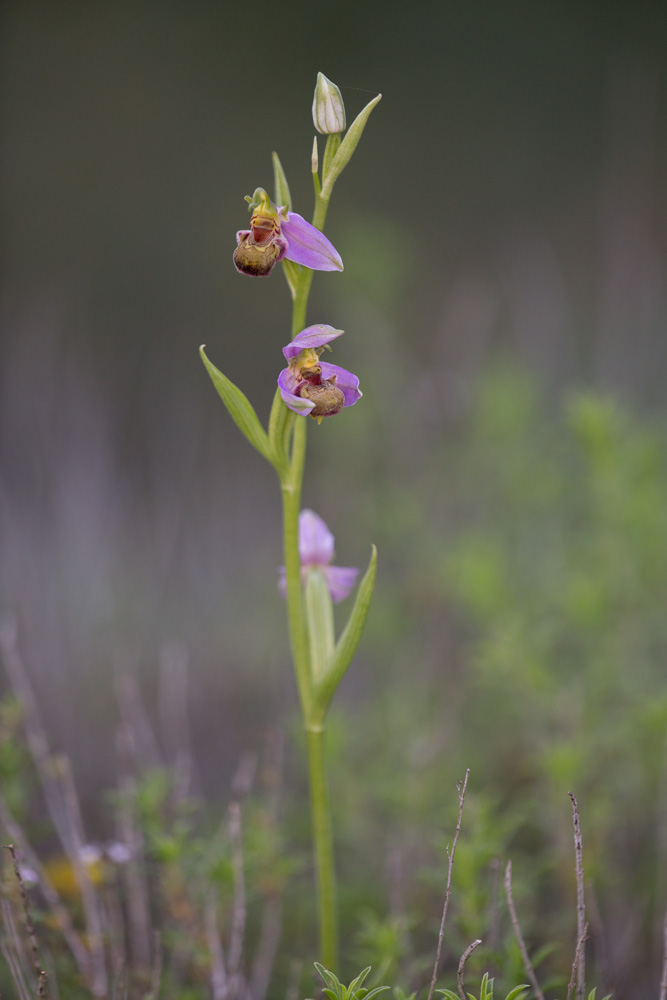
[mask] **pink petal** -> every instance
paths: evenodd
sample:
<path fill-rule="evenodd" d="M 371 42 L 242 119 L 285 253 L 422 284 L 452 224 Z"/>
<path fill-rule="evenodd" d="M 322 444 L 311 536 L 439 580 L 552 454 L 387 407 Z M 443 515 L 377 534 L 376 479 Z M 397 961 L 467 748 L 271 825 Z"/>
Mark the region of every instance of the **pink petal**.
<path fill-rule="evenodd" d="M 343 600 L 348 596 L 355 584 L 356 578 L 359 572 L 358 568 L 346 567 L 329 566 L 325 569 L 325 573 L 332 599 L 336 603 Z"/>
<path fill-rule="evenodd" d="M 283 354 L 287 360 L 297 356 L 301 350 L 308 348 L 317 348 L 323 346 L 343 334 L 344 331 L 336 329 L 326 324 L 316 324 L 306 328 L 296 335 L 292 341 L 287 346 L 283 348 Z"/>
<path fill-rule="evenodd" d="M 299 383 L 293 372 L 290 368 L 284 368 L 277 379 L 280 390 L 282 399 L 289 408 L 300 415 L 307 416 L 315 406 L 314 402 L 298 395 L 295 391 Z"/>
<path fill-rule="evenodd" d="M 287 239 L 289 245 L 286 254 L 287 259 L 305 266 L 311 269 L 329 271 L 343 271 L 343 265 L 341 257 L 328 239 L 317 229 L 296 212 L 288 212 L 286 218 L 281 213 L 281 232 Z"/>
<path fill-rule="evenodd" d="M 311 510 L 303 509 L 299 516 L 299 550 L 302 566 L 314 566 L 327 567 L 333 558 L 334 550 L 334 538 L 323 520 Z"/>
<path fill-rule="evenodd" d="M 336 380 L 335 384 L 342 390 L 345 398 L 345 406 L 350 406 L 355 404 L 361 397 L 362 393 L 359 389 L 359 380 L 357 376 L 341 367 L 320 360 L 319 364 L 321 368 L 323 378 L 328 380 L 335 376 Z"/>

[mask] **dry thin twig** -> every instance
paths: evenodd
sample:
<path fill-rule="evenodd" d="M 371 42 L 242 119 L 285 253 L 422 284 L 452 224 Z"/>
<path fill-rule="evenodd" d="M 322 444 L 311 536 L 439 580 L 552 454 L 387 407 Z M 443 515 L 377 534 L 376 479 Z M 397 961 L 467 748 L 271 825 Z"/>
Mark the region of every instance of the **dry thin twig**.
<path fill-rule="evenodd" d="M 69 760 L 63 755 L 60 766 L 63 796 L 70 828 L 70 835 L 73 846 L 71 861 L 81 897 L 90 952 L 92 981 L 91 990 L 96 997 L 105 998 L 108 991 L 108 984 L 102 928 L 102 920 L 100 904 L 95 889 L 84 861 L 84 835 L 82 814 Z"/>
<path fill-rule="evenodd" d="M 235 990 L 240 973 L 246 918 L 246 905 L 243 850 L 241 824 L 241 810 L 238 802 L 232 802 L 229 807 L 229 832 L 232 854 L 233 878 L 234 889 L 233 894 L 232 925 L 228 953 L 228 961 L 229 975 Z"/>
<path fill-rule="evenodd" d="M 460 959 L 457 972 L 457 988 L 461 1000 L 467 1000 L 464 988 L 463 976 L 466 962 L 474 950 L 482 943 L 482 939 L 476 939 L 465 950 Z"/>
<path fill-rule="evenodd" d="M 20 994 L 20 1000 L 32 1000 L 31 991 L 28 986 L 30 978 L 25 962 L 25 955 L 22 948 L 12 909 L 8 900 L 2 899 L 0 904 L 5 932 L 5 937 L 2 943 L 2 951 L 9 967 L 15 984 Z"/>
<path fill-rule="evenodd" d="M 663 928 L 663 961 L 659 1000 L 667 1000 L 667 912 L 665 916 Z"/>
<path fill-rule="evenodd" d="M 214 889 L 209 893 L 206 903 L 204 917 L 206 938 L 211 962 L 211 987 L 213 1000 L 226 1000 L 229 994 L 229 985 L 226 972 L 223 951 L 219 933 L 218 924 L 216 898 L 216 893 Z"/>
<path fill-rule="evenodd" d="M 428 995 L 428 1000 L 432 1000 L 440 964 L 445 925 L 450 896 L 454 857 L 461 828 L 463 808 L 470 770 L 468 767 L 463 782 L 456 783 L 459 796 L 459 809 L 457 823 L 451 849 L 449 853 L 448 873 L 447 877 L 445 898 L 443 908 L 432 978 Z"/>
<path fill-rule="evenodd" d="M 134 804 L 137 797 L 136 782 L 125 766 L 127 736 L 124 731 L 117 738 L 120 777 L 119 782 L 121 794 L 117 811 L 117 820 L 119 839 L 129 850 L 129 858 L 123 866 L 123 879 L 127 902 L 127 915 L 129 927 L 129 938 L 133 967 L 145 971 L 151 967 L 151 943 L 149 903 L 145 872 L 142 860 L 144 855 L 143 836 L 136 817 Z"/>
<path fill-rule="evenodd" d="M 164 762 L 160 748 L 142 698 L 137 678 L 126 658 L 117 661 L 115 679 L 116 697 L 125 734 L 128 741 L 128 752 L 140 773 L 144 773 L 150 769 L 163 766 Z"/>
<path fill-rule="evenodd" d="M 257 1000 L 262 1000 L 266 995 L 282 931 L 282 899 L 278 896 L 269 896 L 263 905 L 260 935 L 255 954 L 249 985 L 250 995 Z"/>
<path fill-rule="evenodd" d="M 2 794 L 0 792 L 0 824 L 18 847 L 22 855 L 28 864 L 37 874 L 39 886 L 65 939 L 76 962 L 80 973 L 86 982 L 89 978 L 89 955 L 81 939 L 73 925 L 69 914 L 35 852 L 31 848 L 21 828 L 12 817 Z"/>
<path fill-rule="evenodd" d="M 188 658 L 187 649 L 180 643 L 171 641 L 164 644 L 160 656 L 158 704 L 161 737 L 166 756 L 174 772 L 174 802 L 181 805 L 192 793 L 195 773 L 194 759 L 188 714 Z"/>
<path fill-rule="evenodd" d="M 23 706 L 26 740 L 40 780 L 50 815 L 77 880 L 83 903 L 91 952 L 82 961 L 77 957 L 78 964 L 87 970 L 92 992 L 97 998 L 106 996 L 107 982 L 97 900 L 82 858 L 84 840 L 80 809 L 68 761 L 65 757 L 56 758 L 52 755 L 36 697 L 18 650 L 16 624 L 12 621 L 0 622 L 0 646 L 8 675 L 16 694 Z M 68 938 L 71 947 L 75 940 L 74 934 Z"/>
<path fill-rule="evenodd" d="M 49 813 L 65 850 L 71 860 L 72 845 L 68 833 L 68 825 L 60 788 L 54 771 L 53 760 L 41 714 L 34 691 L 18 649 L 17 634 L 17 624 L 12 620 L 6 620 L 0 623 L 0 647 L 6 672 L 15 693 L 21 704 L 27 745 L 34 762 L 44 795 Z"/>
<path fill-rule="evenodd" d="M 505 872 L 505 889 L 508 906 L 512 923 L 521 952 L 525 968 L 538 1000 L 544 1000 L 544 996 L 529 958 L 528 952 L 522 935 L 512 894 L 511 877 L 511 861 L 508 861 Z"/>
<path fill-rule="evenodd" d="M 588 923 L 586 923 L 583 934 L 578 940 L 572 967 L 570 980 L 568 986 L 566 1000 L 571 1000 L 575 984 L 576 972 L 580 961 L 584 951 L 585 942 L 588 934 Z"/>
<path fill-rule="evenodd" d="M 163 959 L 161 934 L 156 930 L 153 937 L 153 965 L 151 975 L 151 1000 L 158 1000 L 159 993 L 162 979 L 162 969 Z"/>
<path fill-rule="evenodd" d="M 37 977 L 38 987 L 38 1000 L 48 1000 L 48 985 L 45 971 L 42 966 L 38 944 L 28 896 L 21 872 L 16 851 L 14 844 L 4 845 L 11 855 L 13 867 L 19 890 L 26 929 L 31 951 L 33 966 Z"/>
<path fill-rule="evenodd" d="M 585 928 L 584 875 L 582 859 L 582 842 L 577 801 L 575 795 L 570 792 L 569 796 L 571 800 L 573 809 L 574 842 L 576 863 L 575 867 L 577 888 L 577 933 L 578 941 L 585 940 L 586 933 Z M 576 996 L 577 1000 L 583 1000 L 585 992 L 585 952 L 582 945 L 582 949 L 577 970 L 577 987 Z"/>

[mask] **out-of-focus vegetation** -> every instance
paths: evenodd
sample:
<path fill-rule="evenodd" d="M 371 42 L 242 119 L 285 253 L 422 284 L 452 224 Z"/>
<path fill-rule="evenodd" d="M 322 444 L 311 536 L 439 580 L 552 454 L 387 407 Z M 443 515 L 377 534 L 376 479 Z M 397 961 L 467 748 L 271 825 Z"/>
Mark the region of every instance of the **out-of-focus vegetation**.
<path fill-rule="evenodd" d="M 365 496 L 375 509 L 378 547 L 386 556 L 366 641 L 331 726 L 332 784 L 339 861 L 345 970 L 373 965 L 372 985 L 389 982 L 421 991 L 430 979 L 457 806 L 455 782 L 469 766 L 471 774 L 453 872 L 452 900 L 445 936 L 445 973 L 454 976 L 459 956 L 474 937 L 484 941 L 467 963 L 470 980 L 489 970 L 505 993 L 526 978 L 504 904 L 501 875 L 507 858 L 513 861 L 514 894 L 525 936 L 547 995 L 564 995 L 576 942 L 574 859 L 569 792 L 576 792 L 580 805 L 590 937 L 587 969 L 591 981 L 622 995 L 650 996 L 659 978 L 665 898 L 665 748 L 667 717 L 663 669 L 667 640 L 664 609 L 667 592 L 667 435 L 656 423 L 637 418 L 606 395 L 573 392 L 557 414 L 532 377 L 505 363 L 484 377 L 459 438 L 433 449 L 419 486 L 406 481 Z M 247 759 L 237 784 L 243 834 L 195 794 L 189 735 L 175 756 L 176 775 L 141 769 L 141 742 L 158 744 L 132 681 L 120 682 L 126 774 L 97 824 L 103 838 L 131 844 L 136 878 L 147 881 L 146 916 L 164 940 L 166 996 L 205 997 L 212 971 L 206 916 L 215 911 L 227 954 L 238 914 L 238 876 L 243 871 L 247 917 L 240 970 L 252 981 L 254 962 L 269 962 L 275 997 L 308 970 L 314 942 L 307 806 L 298 731 L 286 742 L 260 747 L 255 782 Z M 3 713 L 2 784 L 7 805 L 42 856 L 57 850 L 34 789 L 26 787 L 19 713 L 10 701 Z M 110 864 L 104 905 L 116 918 L 134 919 L 124 866 Z M 38 924 L 38 934 L 61 971 L 66 968 L 48 914 Z M 177 707 L 173 729 L 186 725 Z"/>
<path fill-rule="evenodd" d="M 243 195 L 270 181 L 269 148 L 281 154 L 297 209 L 307 217 L 312 197 L 310 91 L 319 69 L 338 82 L 350 108 L 383 91 L 355 164 L 355 182 L 340 181 L 327 230 L 347 268 L 328 283 L 315 281 L 310 319 L 347 330 L 338 361 L 360 374 L 364 398 L 351 412 L 311 430 L 304 502 L 323 515 L 337 539 L 340 565 L 366 565 L 369 542 L 376 542 L 380 572 L 365 641 L 337 699 L 330 731 L 345 968 L 348 983 L 361 967 L 373 965 L 367 985 L 397 984 L 397 997 L 429 984 L 454 824 L 457 780 L 471 768 L 445 938 L 443 986 L 453 988 L 458 957 L 474 938 L 466 979 L 473 993 L 487 970 L 499 997 L 526 980 L 501 893 L 503 861 L 513 859 L 514 894 L 525 937 L 547 995 L 564 996 L 576 941 L 575 880 L 569 791 L 579 797 L 590 922 L 587 981 L 601 995 L 656 997 L 667 903 L 666 14 L 628 3 L 63 4 L 10 0 L 2 7 L 2 270 L 0 339 L 0 618 L 7 657 L 21 656 L 55 758 L 39 779 L 26 746 L 15 668 L 2 704 L 0 782 L 12 815 L 66 899 L 74 929 L 90 945 L 57 823 L 74 858 L 76 845 L 108 845 L 89 872 L 107 929 L 104 959 L 122 998 L 124 967 L 143 1000 L 158 972 L 169 1000 L 200 1000 L 220 973 L 214 927 L 258 997 L 311 995 L 314 907 L 301 736 L 295 721 L 282 602 L 275 587 L 281 561 L 277 493 L 272 474 L 245 448 L 208 384 L 196 351 L 201 343 L 267 418 L 287 340 L 287 290 L 278 272 L 264 284 L 237 276 L 231 262 L 235 231 L 247 223 Z M 51 980 L 63 1000 L 89 1000 L 53 918 L 53 903 L 28 889 Z M 5 936 L 25 943 L 15 882 L 6 857 Z M 71 774 L 83 815 L 73 843 L 62 813 L 62 782 Z M 239 956 L 239 870 L 248 908 Z M 0 962 L 0 994 L 14 998 L 8 966 Z"/>

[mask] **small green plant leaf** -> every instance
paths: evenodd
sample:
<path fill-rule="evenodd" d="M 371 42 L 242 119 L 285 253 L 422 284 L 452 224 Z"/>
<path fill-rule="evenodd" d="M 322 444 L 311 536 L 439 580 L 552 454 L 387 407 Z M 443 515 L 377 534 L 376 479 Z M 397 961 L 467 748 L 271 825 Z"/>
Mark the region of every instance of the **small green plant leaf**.
<path fill-rule="evenodd" d="M 527 993 L 530 988 L 527 984 L 517 986 L 507 995 L 506 1000 L 523 1000 L 523 996 Z"/>
<path fill-rule="evenodd" d="M 328 971 L 324 966 L 315 961 L 314 965 L 318 973 L 327 986 L 323 991 L 328 996 L 335 1000 L 344 1000 L 343 993 L 343 989 L 342 985 L 334 974 Z"/>
<path fill-rule="evenodd" d="M 274 192 L 276 205 L 291 210 L 292 206 L 290 191 L 285 173 L 277 153 L 274 151 L 272 154 L 272 159 L 274 174 Z"/>
<path fill-rule="evenodd" d="M 350 996 L 354 996 L 361 987 L 371 970 L 370 965 L 363 970 L 359 974 L 356 978 L 352 980 L 347 988 L 347 991 Z"/>
<path fill-rule="evenodd" d="M 371 112 L 381 99 L 383 95 L 379 94 L 360 112 L 346 133 L 340 146 L 334 156 L 327 174 L 323 176 L 322 191 L 322 196 L 326 198 L 330 197 L 334 184 L 349 161 L 360 139 Z"/>
<path fill-rule="evenodd" d="M 276 466 L 275 456 L 268 437 L 259 420 L 254 409 L 243 392 L 239 389 L 210 362 L 202 345 L 200 352 L 203 362 L 216 389 L 234 422 L 247 439 L 272 465 Z"/>
<path fill-rule="evenodd" d="M 387 986 L 377 987 L 369 991 L 362 985 L 371 970 L 370 966 L 365 969 L 346 987 L 342 985 L 336 976 L 319 963 L 315 962 L 314 964 L 320 976 L 327 985 L 322 992 L 332 1000 L 367 1000 L 390 988 Z"/>
<path fill-rule="evenodd" d="M 325 669 L 323 676 L 315 688 L 315 705 L 322 719 L 331 700 L 350 664 L 360 641 L 370 606 L 375 582 L 377 559 L 377 549 L 372 545 L 371 558 L 366 572 L 359 586 L 353 607 L 344 630 L 338 640 L 331 658 Z"/>

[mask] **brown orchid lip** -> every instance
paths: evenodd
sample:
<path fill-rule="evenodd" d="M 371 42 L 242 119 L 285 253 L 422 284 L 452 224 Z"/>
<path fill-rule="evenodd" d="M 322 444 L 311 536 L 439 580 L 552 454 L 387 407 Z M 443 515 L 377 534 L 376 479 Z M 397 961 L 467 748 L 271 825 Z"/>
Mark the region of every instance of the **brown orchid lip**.
<path fill-rule="evenodd" d="M 280 253 L 280 248 L 267 241 L 262 245 L 258 245 L 250 235 L 244 238 L 235 249 L 233 258 L 236 268 L 244 274 L 252 276 L 268 276 L 274 268 Z"/>
<path fill-rule="evenodd" d="M 309 400 L 315 404 L 309 415 L 315 419 L 338 414 L 345 407 L 345 397 L 341 389 L 335 385 L 335 378 L 324 380 L 320 379 L 318 384 L 308 380 L 303 383 L 297 391 L 300 396 Z"/>

